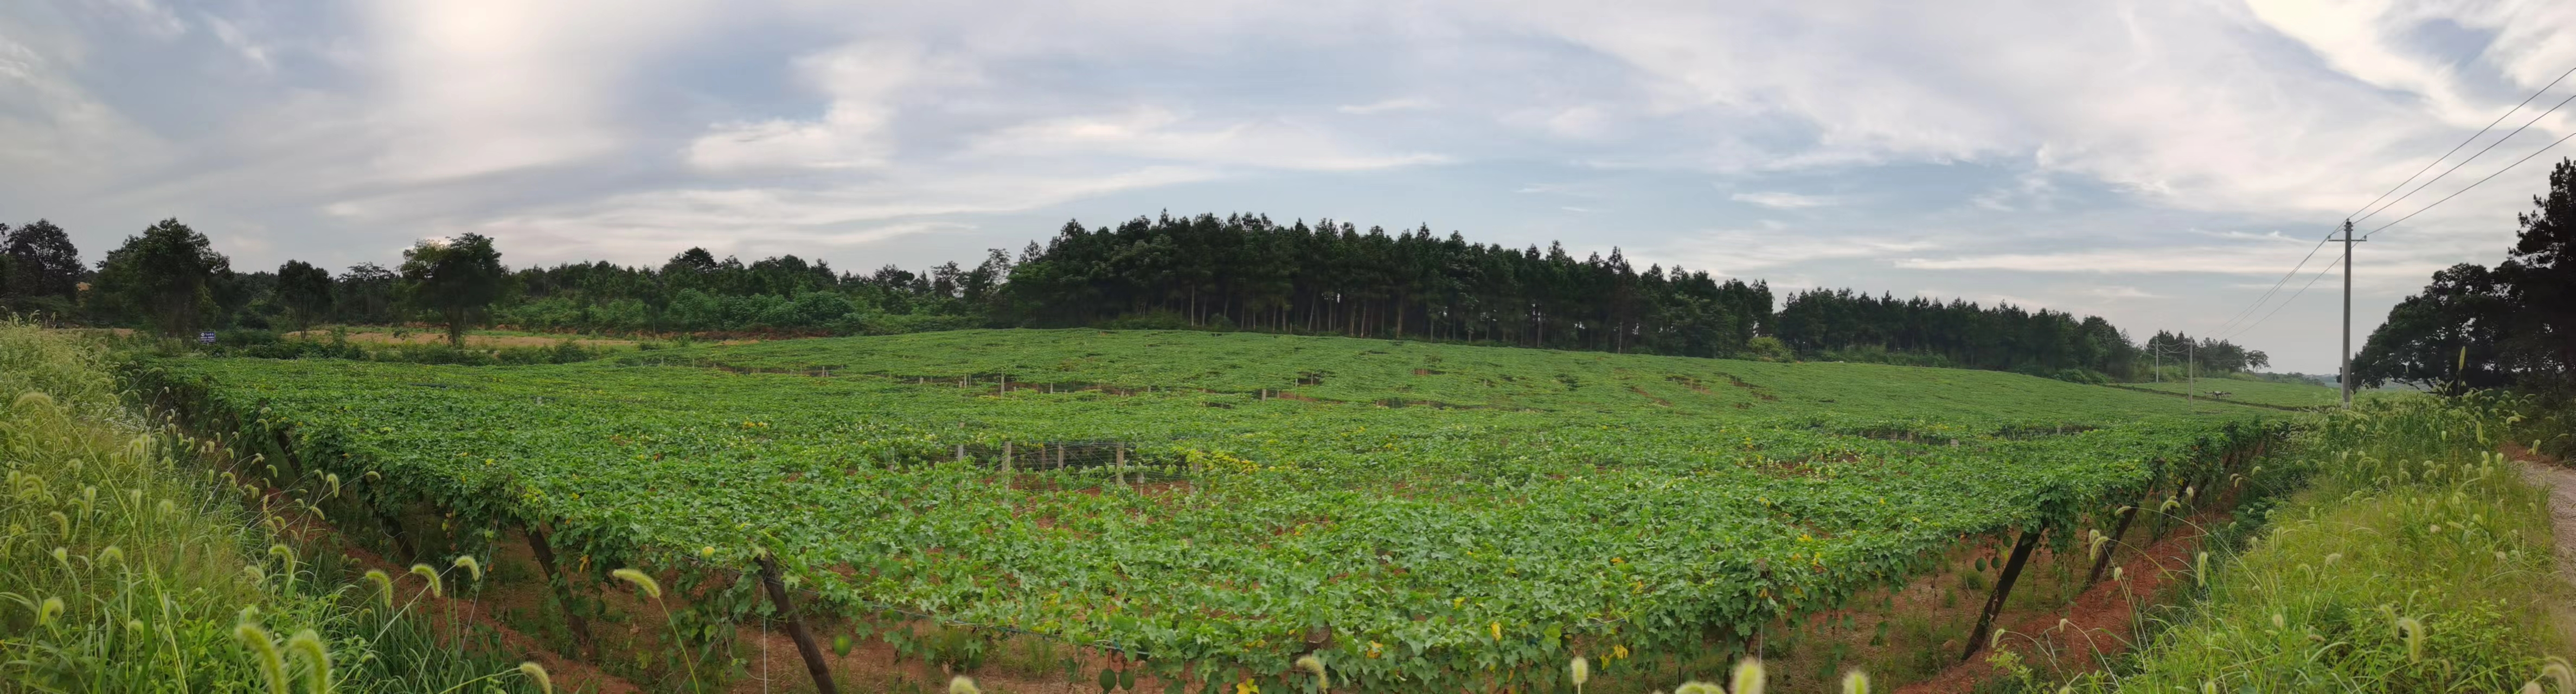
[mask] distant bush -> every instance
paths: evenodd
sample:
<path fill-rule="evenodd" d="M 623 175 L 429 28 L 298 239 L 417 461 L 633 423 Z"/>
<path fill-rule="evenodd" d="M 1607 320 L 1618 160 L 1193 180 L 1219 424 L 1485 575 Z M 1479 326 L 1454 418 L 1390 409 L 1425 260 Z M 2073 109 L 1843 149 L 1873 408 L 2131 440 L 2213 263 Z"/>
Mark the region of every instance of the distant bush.
<path fill-rule="evenodd" d="M 1747 342 L 1745 351 L 1740 356 L 1747 359 L 1770 362 L 1777 361 L 1789 361 L 1795 357 L 1786 345 L 1776 338 L 1768 336 L 1754 337 Z"/>

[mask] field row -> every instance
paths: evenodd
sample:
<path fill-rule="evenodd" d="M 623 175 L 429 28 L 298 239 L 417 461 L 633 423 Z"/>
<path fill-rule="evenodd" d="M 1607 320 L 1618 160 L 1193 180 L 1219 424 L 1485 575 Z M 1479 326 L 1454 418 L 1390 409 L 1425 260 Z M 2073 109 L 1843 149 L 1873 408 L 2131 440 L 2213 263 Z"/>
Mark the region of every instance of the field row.
<path fill-rule="evenodd" d="M 859 355 L 745 355 L 758 345 L 684 357 L 733 369 L 615 364 L 468 367 L 328 361 L 167 360 L 141 372 L 215 428 L 228 427 L 304 468 L 285 475 L 378 479 L 362 491 L 379 508 L 428 503 L 465 528 L 551 527 L 558 551 L 590 557 L 595 575 L 620 565 L 683 566 L 712 581 L 773 551 L 796 579 L 850 614 L 885 606 L 1097 643 L 1171 667 L 1278 666 L 1329 627 L 1331 662 L 1358 681 L 1466 681 L 1491 668 L 1560 665 L 1567 649 L 1735 642 L 1781 616 L 1823 609 L 1860 590 L 1901 581 L 1960 540 L 2034 527 L 2077 528 L 2122 504 L 2222 477 L 2223 451 L 2253 439 L 2265 410 L 2205 404 L 2194 414 L 2181 399 L 1993 373 L 1832 364 L 1786 365 L 1288 338 L 1350 353 L 1307 358 L 1335 375 L 1289 372 L 1236 345 L 1154 345 L 1233 353 L 1248 363 L 1191 374 L 1121 371 L 1144 346 L 1058 347 L 1059 361 L 1098 360 L 1042 381 L 1120 385 L 1119 390 L 998 389 L 998 376 L 1044 353 L 1043 339 L 1002 333 L 961 333 L 1025 352 L 938 360 L 898 354 L 870 369 Z M 1063 444 L 1111 450 L 1173 482 L 1120 486 L 1098 467 L 1055 469 L 1044 463 Z M 811 340 L 768 349 L 887 349 L 886 340 Z M 1389 393 L 1427 394 L 1460 408 L 1388 407 Z M 964 356 L 958 346 L 920 338 L 898 348 Z M 1506 397 L 1470 398 L 1487 381 L 1514 384 Z M 1017 453 L 1008 475 L 991 456 L 1006 448 Z"/>

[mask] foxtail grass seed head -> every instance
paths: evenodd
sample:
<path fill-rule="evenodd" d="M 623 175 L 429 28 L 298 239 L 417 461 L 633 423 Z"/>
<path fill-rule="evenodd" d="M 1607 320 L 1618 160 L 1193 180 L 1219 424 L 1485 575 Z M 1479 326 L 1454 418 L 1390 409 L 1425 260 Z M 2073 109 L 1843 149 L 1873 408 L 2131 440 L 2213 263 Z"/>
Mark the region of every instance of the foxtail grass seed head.
<path fill-rule="evenodd" d="M 259 670 L 271 694 L 288 694 L 289 690 L 283 656 L 270 634 L 258 625 L 244 621 L 236 626 L 234 636 L 250 651 L 255 665 Z"/>
<path fill-rule="evenodd" d="M 1672 694 L 1728 694 L 1717 685 L 1705 682 L 1691 681 L 1682 684 L 1674 689 Z"/>
<path fill-rule="evenodd" d="M 2400 617 L 2395 620 L 2395 626 L 2407 647 L 2410 662 L 2419 662 L 2422 658 L 2422 649 L 2424 633 L 2424 625 L 2414 617 Z"/>
<path fill-rule="evenodd" d="M 2276 612 L 2269 616 L 2273 627 L 2277 630 L 2286 628 L 2286 622 L 2285 617 L 2282 613 Z"/>
<path fill-rule="evenodd" d="M 469 575 L 471 582 L 479 583 L 482 579 L 483 571 L 478 560 L 473 555 L 464 555 L 456 558 L 452 563 L 452 567 L 465 569 Z"/>
<path fill-rule="evenodd" d="M 48 626 L 65 611 L 65 603 L 60 597 L 47 597 L 36 607 L 36 624 L 40 627 Z"/>
<path fill-rule="evenodd" d="M 95 563 L 102 566 L 110 563 L 123 564 L 123 551 L 119 547 L 112 545 L 101 549 L 95 557 Z"/>
<path fill-rule="evenodd" d="M 426 564 L 415 564 L 410 568 L 409 573 L 423 577 L 427 582 L 432 597 L 443 597 L 443 585 L 439 573 L 433 568 Z"/>
<path fill-rule="evenodd" d="M 552 688 L 550 676 L 544 667 L 533 661 L 524 661 L 517 668 L 522 675 L 535 682 L 541 694 L 552 694 Z"/>
<path fill-rule="evenodd" d="M 328 492 L 327 496 L 335 498 L 339 496 L 341 492 L 342 485 L 340 477 L 335 473 L 328 473 L 324 479 L 326 488 Z"/>
<path fill-rule="evenodd" d="M 2576 694 L 2576 667 L 2572 667 L 2567 660 L 2558 656 L 2549 656 L 2541 671 L 2542 677 L 2554 680 L 2561 694 Z"/>
<path fill-rule="evenodd" d="M 980 690 L 970 677 L 960 675 L 952 678 L 948 687 L 948 694 L 981 694 Z"/>
<path fill-rule="evenodd" d="M 2208 561 L 2209 555 L 2206 551 L 2196 552 L 2194 577 L 2197 587 L 2207 587 Z"/>
<path fill-rule="evenodd" d="M 1309 654 L 1300 657 L 1294 661 L 1294 665 L 1299 670 L 1313 674 L 1317 678 L 1319 690 L 1330 688 L 1326 665 L 1317 655 Z"/>
<path fill-rule="evenodd" d="M 2124 567 L 2115 567 L 2113 569 L 2113 577 L 2116 582 L 2125 582 L 2125 574 Z"/>
<path fill-rule="evenodd" d="M 1569 674 L 1570 682 L 1579 690 L 1590 679 L 1590 668 L 1587 658 L 1578 656 L 1572 659 L 1569 665 Z"/>
<path fill-rule="evenodd" d="M 653 599 L 659 599 L 662 594 L 661 586 L 652 577 L 638 570 L 631 568 L 621 568 L 612 572 L 612 576 L 635 586 L 638 591 Z"/>
<path fill-rule="evenodd" d="M 331 671 L 332 667 L 327 645 L 313 629 L 304 629 L 291 636 L 286 643 L 286 650 L 302 659 L 308 666 L 306 678 L 308 689 L 313 694 L 327 694 L 332 691 Z"/>
<path fill-rule="evenodd" d="M 364 579 L 376 585 L 385 607 L 390 610 L 392 606 L 393 592 L 392 580 L 388 574 L 382 570 L 370 569 L 364 573 Z"/>
<path fill-rule="evenodd" d="M 2343 556 L 2339 553 L 2330 553 L 2324 557 L 2323 561 L 2325 566 L 2332 567 L 2338 563 Z"/>
<path fill-rule="evenodd" d="M 1861 671 L 1856 669 L 1847 672 L 1843 678 L 1841 688 L 1842 694 L 1869 694 L 1870 688 L 1870 681 L 1867 675 Z"/>
<path fill-rule="evenodd" d="M 1759 657 L 1748 655 L 1735 666 L 1732 676 L 1731 694 L 1761 694 L 1767 679 Z"/>

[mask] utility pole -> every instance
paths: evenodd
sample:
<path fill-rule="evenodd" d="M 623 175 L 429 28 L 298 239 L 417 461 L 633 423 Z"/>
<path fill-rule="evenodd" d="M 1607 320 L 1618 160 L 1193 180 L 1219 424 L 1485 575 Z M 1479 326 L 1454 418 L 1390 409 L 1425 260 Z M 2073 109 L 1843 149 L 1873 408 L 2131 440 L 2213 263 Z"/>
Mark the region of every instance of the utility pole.
<path fill-rule="evenodd" d="M 2353 224 L 2348 218 L 2340 229 L 2344 246 L 2343 266 L 2345 270 L 2344 278 L 2341 368 L 2338 379 L 2344 408 L 2350 408 L 2354 392 L 2354 383 L 2351 364 L 2352 355 L 2351 304 L 2352 279 L 2353 273 L 2352 244 L 2364 241 L 2353 237 Z"/>

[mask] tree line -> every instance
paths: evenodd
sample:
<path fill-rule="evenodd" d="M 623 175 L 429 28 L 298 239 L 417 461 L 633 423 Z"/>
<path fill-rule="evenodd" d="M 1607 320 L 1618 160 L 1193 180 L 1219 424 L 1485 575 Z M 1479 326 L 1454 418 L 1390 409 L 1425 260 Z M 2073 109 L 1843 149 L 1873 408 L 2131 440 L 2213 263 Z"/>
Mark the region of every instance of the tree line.
<path fill-rule="evenodd" d="M 203 329 L 300 330 L 316 325 L 424 322 L 445 327 L 453 345 L 470 325 L 497 324 L 532 330 L 625 333 L 877 334 L 975 327 L 1095 327 L 1247 330 L 1704 357 L 1805 358 L 2010 370 L 2075 380 L 2130 379 L 2151 370 L 2160 353 L 2177 362 L 2188 350 L 2215 372 L 2267 366 L 2261 351 L 2160 332 L 2141 345 L 2104 319 L 2050 310 L 1817 289 L 1777 297 L 1767 284 L 1652 264 L 1639 270 L 1618 249 L 1577 257 L 1559 244 L 1514 248 L 1416 229 L 1394 231 L 1333 221 L 1277 223 L 1262 215 L 1164 215 L 1095 228 L 1072 222 L 1015 255 L 995 248 L 971 268 L 952 261 L 917 272 L 890 265 L 860 274 L 788 254 L 747 262 L 692 247 L 656 267 L 594 262 L 508 268 L 492 238 L 474 234 L 418 242 L 395 267 L 360 262 L 338 273 L 293 259 L 273 271 L 236 272 L 206 238 L 175 219 L 155 223 L 86 269 L 60 228 L 41 220 L 8 232 L 0 280 L 9 307 L 93 324 L 144 327 L 172 335 Z"/>
<path fill-rule="evenodd" d="M 2576 363 L 2576 160 L 2562 159 L 2549 173 L 2546 193 L 2532 197 L 2534 210 L 2517 215 L 2517 239 L 2494 268 L 2464 262 L 2436 272 L 2422 291 L 2397 303 L 2354 358 L 2351 372 L 2359 385 L 2375 387 L 2391 382 L 2445 392 L 2506 386 L 2564 388 Z"/>

